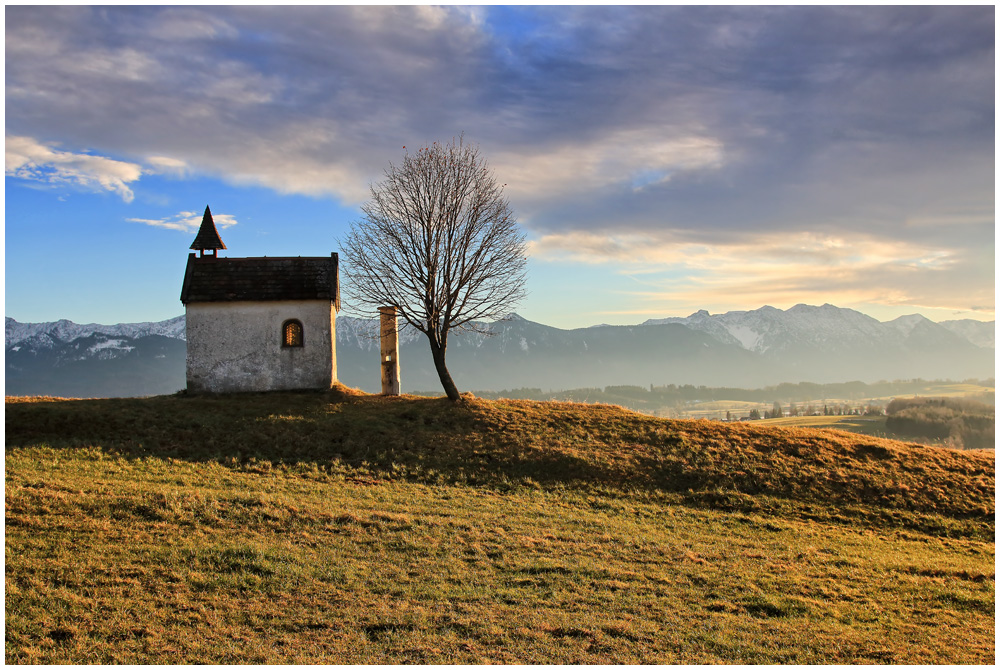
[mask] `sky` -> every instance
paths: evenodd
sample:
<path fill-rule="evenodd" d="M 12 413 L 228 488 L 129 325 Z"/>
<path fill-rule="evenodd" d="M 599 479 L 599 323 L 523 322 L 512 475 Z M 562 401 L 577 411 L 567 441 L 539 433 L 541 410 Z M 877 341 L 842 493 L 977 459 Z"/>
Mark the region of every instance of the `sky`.
<path fill-rule="evenodd" d="M 5 6 L 5 315 L 25 323 L 68 319 L 81 323 L 155 322 L 184 313 L 179 296 L 188 250 L 206 205 L 210 205 L 229 256 L 328 256 L 391 161 L 399 164 L 407 149 L 460 136 L 479 145 L 511 203 L 529 242 L 528 296 L 515 310 L 524 318 L 562 328 L 639 323 L 652 318 L 823 303 L 852 308 L 883 321 L 918 312 L 933 320 L 995 318 L 995 11 L 993 6 L 653 6 L 377 6 L 19 6 Z"/>

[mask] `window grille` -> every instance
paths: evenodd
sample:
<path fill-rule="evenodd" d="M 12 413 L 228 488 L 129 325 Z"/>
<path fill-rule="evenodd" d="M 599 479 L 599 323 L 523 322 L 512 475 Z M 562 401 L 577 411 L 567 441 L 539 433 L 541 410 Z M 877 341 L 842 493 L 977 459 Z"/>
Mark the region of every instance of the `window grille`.
<path fill-rule="evenodd" d="M 283 325 L 283 332 L 282 347 L 303 347 L 303 325 L 297 320 L 288 320 Z"/>

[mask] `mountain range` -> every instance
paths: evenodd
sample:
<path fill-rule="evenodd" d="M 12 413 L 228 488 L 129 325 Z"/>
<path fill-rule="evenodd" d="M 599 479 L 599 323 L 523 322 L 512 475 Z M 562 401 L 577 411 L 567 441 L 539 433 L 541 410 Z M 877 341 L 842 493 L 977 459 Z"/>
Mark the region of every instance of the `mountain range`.
<path fill-rule="evenodd" d="M 713 315 L 701 310 L 689 316 L 650 320 L 634 326 L 601 325 L 567 331 L 513 316 L 492 326 L 494 334 L 456 333 L 449 339 L 448 366 L 460 390 L 498 390 L 521 388 L 553 390 L 614 385 L 684 384 L 754 388 L 785 382 L 808 381 L 818 383 L 924 378 L 941 379 L 990 378 L 994 373 L 994 323 L 964 320 L 935 323 L 916 313 L 883 323 L 858 311 L 830 306 L 797 305 L 785 311 L 771 307 Z M 173 393 L 185 387 L 184 316 L 160 322 L 105 325 L 66 322 L 22 323 L 6 317 L 5 376 L 7 395 L 54 395 L 72 397 L 133 396 Z M 376 319 L 337 318 L 338 378 L 345 384 L 371 392 L 379 391 L 379 348 Z M 401 382 L 404 392 L 441 389 L 425 338 L 412 328 L 400 329 Z"/>

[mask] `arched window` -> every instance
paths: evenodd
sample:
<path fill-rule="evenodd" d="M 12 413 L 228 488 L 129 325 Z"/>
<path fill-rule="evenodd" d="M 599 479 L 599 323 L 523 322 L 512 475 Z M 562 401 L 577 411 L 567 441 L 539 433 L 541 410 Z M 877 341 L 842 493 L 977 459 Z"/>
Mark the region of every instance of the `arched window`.
<path fill-rule="evenodd" d="M 292 319 L 285 322 L 282 327 L 282 347 L 303 347 L 303 327 L 300 321 Z"/>

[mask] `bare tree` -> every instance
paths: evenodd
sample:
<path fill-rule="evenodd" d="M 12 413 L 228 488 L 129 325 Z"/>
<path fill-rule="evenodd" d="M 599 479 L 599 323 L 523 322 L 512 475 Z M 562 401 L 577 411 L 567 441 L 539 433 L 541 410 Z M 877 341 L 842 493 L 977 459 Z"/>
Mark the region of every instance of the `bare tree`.
<path fill-rule="evenodd" d="M 355 310 L 374 310 L 381 306 L 395 306 L 400 319 L 427 336 L 436 370 L 448 399 L 457 400 L 461 396 L 445 364 L 448 335 L 453 330 L 490 331 L 481 322 L 501 320 L 509 315 L 525 294 L 526 244 L 511 208 L 480 150 L 460 137 L 444 145 L 436 143 L 405 155 L 401 165 L 388 165 L 384 180 L 371 186 L 371 199 L 362 206 L 363 218 L 351 224 L 351 230 L 341 242 L 347 302 Z"/>

